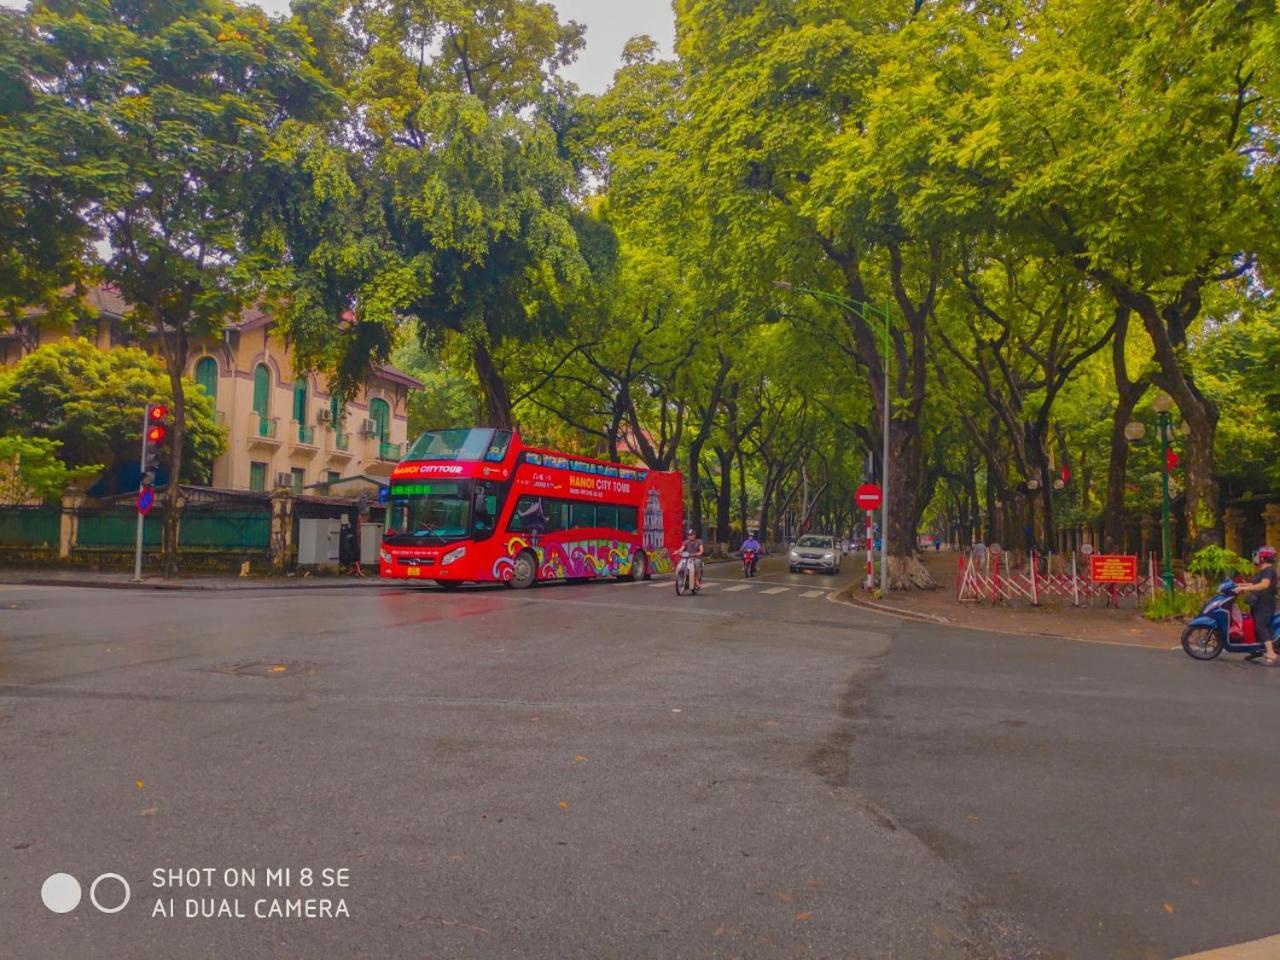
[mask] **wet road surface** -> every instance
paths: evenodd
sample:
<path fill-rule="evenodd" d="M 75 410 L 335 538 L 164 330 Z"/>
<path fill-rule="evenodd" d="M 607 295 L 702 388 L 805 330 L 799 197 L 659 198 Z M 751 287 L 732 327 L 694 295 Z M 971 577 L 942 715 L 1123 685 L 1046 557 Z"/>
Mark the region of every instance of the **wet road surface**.
<path fill-rule="evenodd" d="M 995 636 L 894 622 L 832 601 L 829 591 L 861 569 L 847 557 L 843 579 L 788 574 L 773 560 L 748 584 L 737 566 L 709 567 L 704 595 L 677 599 L 669 582 L 441 592 L 419 588 L 160 594 L 19 586 L 0 590 L 0 918 L 0 954 L 27 958 L 240 957 L 1163 957 L 1279 932 L 1280 924 L 1238 892 L 1269 888 L 1280 853 L 1273 829 L 1277 750 L 1251 730 L 1275 728 L 1277 676 L 1231 663 L 1200 665 L 1170 653 Z M 342 900 L 349 917 L 255 918 L 259 901 Z M 41 906 L 40 884 L 62 870 L 82 881 L 86 902 L 63 916 Z M 128 879 L 132 900 L 119 914 L 102 915 L 88 903 L 88 883 L 107 871 Z M 192 887 L 154 886 L 155 868 L 216 868 L 218 882 Z M 234 903 L 247 917 L 183 918 L 187 900 Z M 348 869 L 349 886 L 301 886 L 300 870 Z M 227 887 L 225 869 L 255 870 L 254 886 Z M 288 887 L 267 888 L 266 869 L 291 868 Z M 155 915 L 172 898 L 178 916 Z"/>

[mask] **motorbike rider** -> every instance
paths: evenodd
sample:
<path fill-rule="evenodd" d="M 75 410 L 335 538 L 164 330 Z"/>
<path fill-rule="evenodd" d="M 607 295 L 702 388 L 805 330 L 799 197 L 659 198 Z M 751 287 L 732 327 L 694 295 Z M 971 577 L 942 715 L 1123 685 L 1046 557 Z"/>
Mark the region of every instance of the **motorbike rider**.
<path fill-rule="evenodd" d="M 754 553 L 751 572 L 754 575 L 758 566 L 760 555 L 762 551 L 761 545 L 757 539 L 754 531 L 751 531 L 741 545 L 741 551 L 745 553 L 750 551 Z"/>
<path fill-rule="evenodd" d="M 1262 546 L 1255 555 L 1256 571 L 1250 581 L 1237 586 L 1237 594 L 1256 594 L 1249 601 L 1253 613 L 1255 630 L 1267 653 L 1260 661 L 1270 666 L 1280 665 L 1280 656 L 1277 652 L 1277 645 L 1270 632 L 1270 622 L 1276 611 L 1277 551 L 1271 546 Z"/>
<path fill-rule="evenodd" d="M 687 532 L 681 551 L 688 556 L 693 564 L 694 581 L 695 589 L 700 589 L 702 584 L 703 558 L 705 551 L 703 543 L 697 536 L 696 532 L 691 526 Z"/>

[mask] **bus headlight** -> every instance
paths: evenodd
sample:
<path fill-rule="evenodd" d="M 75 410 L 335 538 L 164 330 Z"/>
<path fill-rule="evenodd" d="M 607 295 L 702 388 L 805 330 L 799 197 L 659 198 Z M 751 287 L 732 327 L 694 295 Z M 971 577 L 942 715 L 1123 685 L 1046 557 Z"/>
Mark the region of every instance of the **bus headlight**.
<path fill-rule="evenodd" d="M 444 555 L 441 561 L 442 566 L 450 564 L 462 558 L 465 554 L 465 547 L 459 547 Z"/>

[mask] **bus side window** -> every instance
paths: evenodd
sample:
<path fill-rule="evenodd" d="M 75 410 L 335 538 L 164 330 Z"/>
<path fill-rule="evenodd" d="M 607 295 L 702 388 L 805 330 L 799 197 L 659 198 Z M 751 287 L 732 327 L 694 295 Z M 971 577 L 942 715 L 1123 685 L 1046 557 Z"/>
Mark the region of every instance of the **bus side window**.
<path fill-rule="evenodd" d="M 595 526 L 611 529 L 619 529 L 618 508 L 610 505 L 596 505 L 596 519 Z"/>
<path fill-rule="evenodd" d="M 574 528 L 588 528 L 596 526 L 596 504 L 572 502 L 570 506 L 570 526 Z"/>
<path fill-rule="evenodd" d="M 617 507 L 618 513 L 618 530 L 623 533 L 634 534 L 638 532 L 638 509 L 634 507 L 624 506 Z"/>

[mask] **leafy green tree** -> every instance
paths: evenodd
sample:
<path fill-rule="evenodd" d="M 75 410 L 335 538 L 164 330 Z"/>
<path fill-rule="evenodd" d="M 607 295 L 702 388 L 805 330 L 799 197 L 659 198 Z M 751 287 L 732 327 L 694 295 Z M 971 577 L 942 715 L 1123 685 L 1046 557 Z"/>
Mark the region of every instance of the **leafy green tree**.
<path fill-rule="evenodd" d="M 150 402 L 173 403 L 171 383 L 163 362 L 140 348 L 123 347 L 104 351 L 82 338 L 55 341 L 37 349 L 0 374 L 0 432 L 27 435 L 56 443 L 58 458 L 71 469 L 97 464 L 109 467 L 138 458 L 145 405 Z M 183 433 L 182 480 L 189 483 L 209 483 L 214 460 L 226 450 L 225 431 L 216 424 L 212 400 L 189 379 L 183 384 L 187 402 L 187 428 Z"/>
<path fill-rule="evenodd" d="M 327 103 L 327 84 L 310 62 L 312 51 L 306 34 L 294 22 L 269 19 L 258 9 L 220 0 L 179 0 L 159 5 L 142 0 L 37 0 L 30 13 L 34 37 L 21 67 L 29 83 L 71 107 L 80 126 L 92 130 L 91 153 L 107 173 L 107 185 L 76 213 L 106 244 L 100 273 L 131 306 L 127 320 L 142 337 L 154 338 L 167 368 L 174 419 L 169 475 L 183 476 L 189 402 L 183 378 L 193 340 L 214 335 L 256 295 L 266 261 L 245 246 L 245 225 L 264 184 L 263 158 L 271 150 L 274 133 L 293 119 L 306 118 Z M 177 565 L 178 488 L 169 491 L 164 534 L 166 571 L 172 575 Z"/>
<path fill-rule="evenodd" d="M 576 98 L 556 74 L 581 48 L 583 30 L 575 23 L 560 24 L 553 5 L 535 0 L 481 0 L 472 3 L 384 0 L 374 3 L 307 7 L 303 16 L 342 53 L 331 57 L 351 97 L 352 109 L 343 135 L 355 152 L 344 174 L 354 186 L 359 230 L 346 242 L 330 225 L 325 243 L 287 236 L 295 268 L 286 318 L 305 358 L 342 358 L 348 385 L 373 360 L 389 354 L 400 322 L 411 319 L 422 333 L 449 333 L 464 340 L 483 399 L 483 421 L 504 427 L 512 424 L 512 395 L 496 356 L 505 342 L 532 343 L 564 329 L 574 288 L 590 278 L 579 240 L 587 218 L 571 201 L 583 186 L 571 142 Z"/>
<path fill-rule="evenodd" d="M 95 464 L 70 468 L 57 455 L 59 444 L 57 440 L 21 435 L 0 435 L 0 504 L 26 504 L 35 501 L 49 501 L 55 499 L 72 484 L 91 477 L 99 472 L 100 466 Z"/>
<path fill-rule="evenodd" d="M 68 321 L 83 292 L 83 282 L 91 269 L 90 245 L 91 229 L 81 216 L 84 206 L 105 189 L 113 168 L 93 149 L 100 138 L 97 122 L 76 109 L 39 81 L 38 64 L 42 56 L 41 42 L 28 11 L 0 8 L 0 316 L 31 345 L 36 342 L 35 326 Z"/>

